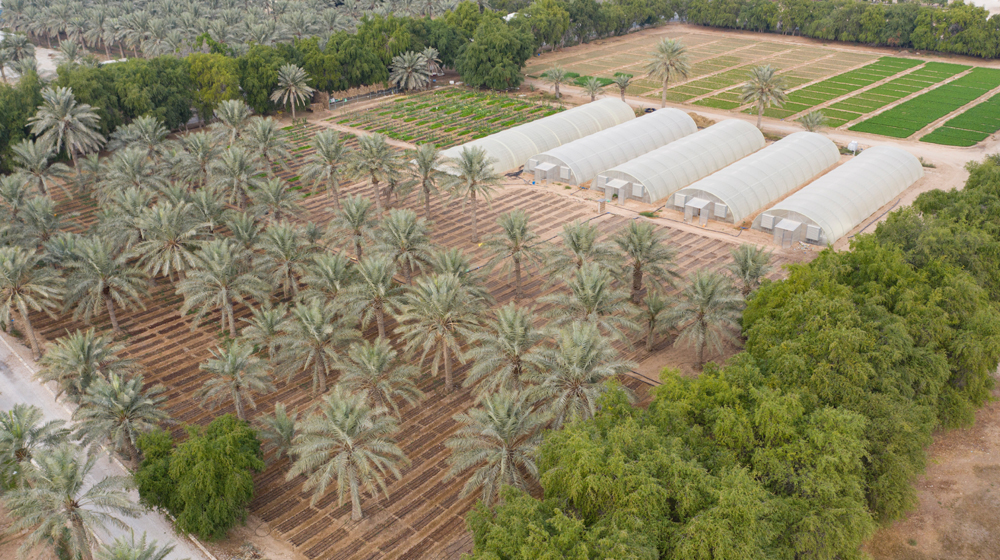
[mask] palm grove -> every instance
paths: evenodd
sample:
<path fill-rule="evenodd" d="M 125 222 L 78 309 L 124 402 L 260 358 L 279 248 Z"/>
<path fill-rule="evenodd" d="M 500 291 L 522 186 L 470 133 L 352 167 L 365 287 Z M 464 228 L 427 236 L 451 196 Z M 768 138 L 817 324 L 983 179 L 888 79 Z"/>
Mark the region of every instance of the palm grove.
<path fill-rule="evenodd" d="M 138 510 L 126 501 L 93 501 L 107 516 L 50 517 L 65 504 L 34 499 L 50 459 L 83 476 L 92 463 L 67 442 L 107 445 L 133 468 L 143 504 L 172 512 L 180 529 L 215 539 L 244 519 L 253 491 L 252 473 L 264 468 L 262 449 L 293 459 L 287 477 L 306 475 L 305 487 L 318 498 L 330 490 L 352 505 L 354 519 L 363 517 L 362 497 L 384 495 L 408 460 L 392 437 L 425 396 L 418 383 L 425 373 L 440 377 L 436 391 L 450 391 L 460 384 L 474 388 L 477 404 L 455 418 L 463 426 L 447 444 L 452 450 L 450 477 L 467 477 L 464 490 L 494 504 L 502 485 L 530 488 L 537 484 L 536 450 L 544 432 L 593 417 L 609 380 L 631 368 L 615 348 L 639 343 L 651 348 L 669 331 L 695 350 L 702 363 L 735 341 L 743 299 L 769 270 L 767 252 L 747 246 L 736 251 L 732 274 L 701 272 L 674 297 L 664 292 L 677 282 L 672 250 L 663 231 L 644 221 L 631 221 L 607 240 L 587 221 L 565 224 L 558 243 L 541 242 L 521 209 L 499 215 L 494 233 L 481 235 L 478 217 L 502 183 L 482 149 L 469 149 L 447 162 L 431 144 L 404 155 L 378 134 L 352 138 L 329 129 L 315 134 L 299 180 L 330 201 L 317 224 L 300 205 L 303 195 L 277 173 L 293 159 L 289 136 L 272 118 L 255 117 L 242 100 L 220 101 L 210 128 L 171 139 L 158 119 L 143 116 L 103 138 L 96 113 L 67 88 L 49 87 L 32 121 L 34 135 L 17 149 L 41 154 L 39 166 L 21 166 L 0 180 L 0 197 L 7 222 L 0 257 L 0 322 L 16 322 L 40 364 L 39 378 L 57 384 L 60 397 L 76 405 L 73 427 L 45 428 L 36 409 L 22 410 L 24 426 L 3 433 L 7 496 L 18 528 L 36 531 L 25 547 L 48 544 L 65 554 L 88 554 L 93 529 L 101 523 L 118 523 Z M 219 344 L 201 363 L 202 384 L 193 395 L 205 409 L 231 412 L 175 441 L 162 387 L 143 383 L 143 366 L 129 357 L 126 337 L 132 314 L 143 309 L 163 287 L 181 297 L 178 313 L 218 332 Z M 439 197 L 462 200 L 470 239 L 481 243 L 489 259 L 477 267 L 461 249 L 437 247 L 431 240 Z M 304 410 L 257 411 L 257 401 L 287 383 L 310 385 L 316 404 Z M 58 213 L 55 197 L 83 197 L 100 205 L 95 222 L 84 235 L 69 232 L 70 218 Z M 31 323 L 41 313 L 94 324 L 43 344 Z M 483 282 L 491 269 L 509 277 L 511 303 L 498 307 Z M 527 301 L 526 279 L 544 278 L 564 288 L 538 300 L 542 313 Z M 26 452 L 16 438 L 27 431 L 47 433 Z M 77 164 L 49 163 L 56 152 L 70 153 Z M 116 479 L 107 490 L 125 491 L 133 482 Z M 239 450 L 219 468 L 219 450 Z M 343 184 L 359 184 L 360 194 L 341 192 Z M 99 159 L 93 151 L 103 144 L 111 153 Z M 52 523 L 58 523 L 61 537 L 51 540 Z M 615 269 L 630 280 L 620 285 Z M 404 207 L 412 199 L 420 212 Z"/>

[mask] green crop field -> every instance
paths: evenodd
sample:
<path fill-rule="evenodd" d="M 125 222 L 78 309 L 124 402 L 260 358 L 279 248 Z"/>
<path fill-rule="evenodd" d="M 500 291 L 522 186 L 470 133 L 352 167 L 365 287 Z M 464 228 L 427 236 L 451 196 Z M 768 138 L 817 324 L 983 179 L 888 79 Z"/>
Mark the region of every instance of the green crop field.
<path fill-rule="evenodd" d="M 865 132 L 900 138 L 906 138 L 938 119 L 972 101 L 1000 85 L 1000 70 L 981 68 L 975 68 L 963 77 L 907 101 L 891 109 L 855 125 L 850 130 Z"/>
<path fill-rule="evenodd" d="M 1000 93 L 945 122 L 941 127 L 922 137 L 921 141 L 940 144 L 958 146 L 971 146 L 983 140 L 1000 129 Z"/>
<path fill-rule="evenodd" d="M 446 88 L 400 98 L 394 102 L 333 117 L 327 120 L 343 125 L 381 133 L 398 140 L 416 143 L 434 143 L 441 149 L 501 131 L 561 111 L 560 107 L 538 104 L 507 95 L 481 93 L 455 88 Z"/>

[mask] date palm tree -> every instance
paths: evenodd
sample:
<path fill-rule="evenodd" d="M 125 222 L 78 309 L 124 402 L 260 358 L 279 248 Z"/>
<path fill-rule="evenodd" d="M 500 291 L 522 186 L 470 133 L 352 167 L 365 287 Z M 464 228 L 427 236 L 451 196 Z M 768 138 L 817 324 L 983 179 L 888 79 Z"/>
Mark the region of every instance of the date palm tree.
<path fill-rule="evenodd" d="M 64 283 L 51 267 L 44 266 L 39 255 L 14 246 L 0 247 L 0 323 L 10 324 L 12 313 L 16 311 L 23 321 L 35 360 L 42 355 L 30 317 L 30 311 L 42 311 L 54 318 L 58 304 L 64 293 Z"/>
<path fill-rule="evenodd" d="M 414 210 L 404 209 L 392 209 L 382 219 L 373 235 L 374 240 L 373 249 L 376 253 L 386 256 L 402 269 L 406 284 L 412 284 L 412 273 L 428 264 L 433 248 L 430 238 L 430 229 L 423 218 L 418 218 Z"/>
<path fill-rule="evenodd" d="M 337 298 L 341 291 L 357 281 L 356 275 L 350 259 L 342 253 L 320 253 L 312 257 L 312 262 L 306 265 L 305 272 L 302 278 L 306 288 L 302 299 L 319 299 L 328 303 L 332 302 Z"/>
<path fill-rule="evenodd" d="M 327 129 L 317 133 L 313 140 L 313 147 L 315 151 L 305 159 L 303 171 L 301 176 L 303 181 L 311 184 L 314 189 L 324 186 L 326 191 L 333 194 L 335 208 L 340 208 L 340 194 L 339 183 L 344 165 L 349 156 L 350 152 L 344 140 L 337 131 Z"/>
<path fill-rule="evenodd" d="M 77 155 L 97 150 L 104 142 L 103 136 L 98 132 L 100 118 L 89 104 L 77 103 L 71 88 L 64 87 L 48 88 L 42 90 L 43 104 L 38 107 L 38 112 L 28 120 L 32 133 L 42 142 L 52 147 L 57 153 L 65 148 L 75 167 Z"/>
<path fill-rule="evenodd" d="M 55 200 L 48 196 L 35 196 L 27 200 L 20 213 L 21 220 L 24 226 L 20 233 L 27 235 L 26 247 L 35 247 L 47 243 L 52 236 L 60 232 L 66 225 L 62 217 L 56 210 Z"/>
<path fill-rule="evenodd" d="M 272 222 L 280 222 L 285 215 L 294 217 L 303 214 L 303 209 L 297 201 L 302 198 L 297 192 L 290 189 L 290 184 L 283 179 L 276 177 L 260 182 L 256 190 L 250 192 L 250 198 L 252 202 L 250 209 L 257 216 L 269 215 Z"/>
<path fill-rule="evenodd" d="M 446 390 L 450 391 L 454 388 L 452 368 L 452 357 L 464 364 L 465 358 L 461 349 L 465 341 L 473 334 L 476 323 L 477 305 L 468 299 L 457 278 L 453 275 L 435 275 L 418 278 L 414 286 L 407 292 L 405 302 L 398 318 L 407 352 L 420 352 L 420 365 L 432 354 L 431 372 L 435 377 L 443 368 Z"/>
<path fill-rule="evenodd" d="M 304 273 L 309 257 L 306 246 L 300 236 L 297 228 L 289 222 L 282 222 L 269 226 L 261 236 L 256 250 L 263 255 L 258 260 L 258 267 L 261 273 L 265 274 L 271 285 L 276 289 L 280 288 L 285 297 L 291 297 L 298 294 L 298 283 Z"/>
<path fill-rule="evenodd" d="M 7 210 L 9 219 L 13 222 L 19 221 L 19 213 L 24 207 L 32 192 L 30 185 L 24 181 L 24 177 L 16 174 L 0 177 L 0 203 Z"/>
<path fill-rule="evenodd" d="M 249 124 L 249 120 L 253 119 L 250 107 L 240 99 L 224 100 L 219 103 L 214 112 L 217 122 L 212 125 L 213 131 L 217 142 L 229 148 L 236 144 Z"/>
<path fill-rule="evenodd" d="M 167 560 L 174 549 L 173 545 L 159 546 L 156 540 L 148 541 L 145 531 L 140 540 L 135 542 L 134 534 L 128 538 L 124 537 L 119 537 L 113 542 L 109 544 L 104 544 L 97 550 L 96 560 Z"/>
<path fill-rule="evenodd" d="M 17 144 L 10 146 L 14 171 L 18 174 L 15 179 L 19 177 L 24 183 L 42 195 L 51 195 L 50 183 L 58 184 L 55 179 L 70 177 L 71 171 L 67 166 L 61 163 L 50 164 L 49 160 L 54 154 L 52 148 L 44 142 L 25 139 Z M 70 194 L 63 184 L 64 191 Z"/>
<path fill-rule="evenodd" d="M 167 177 L 162 173 L 159 165 L 148 158 L 145 150 L 137 146 L 133 146 L 114 152 L 107 165 L 103 180 L 98 187 L 97 191 L 99 202 L 103 203 L 111 199 L 118 193 L 131 189 L 150 192 L 163 190 L 167 185 Z"/>
<path fill-rule="evenodd" d="M 215 235 L 217 226 L 224 221 L 226 213 L 226 209 L 223 192 L 210 185 L 199 189 L 192 193 L 190 197 L 190 204 L 194 207 L 195 213 L 198 219 L 205 224 L 210 235 Z"/>
<path fill-rule="evenodd" d="M 472 470 L 472 474 L 463 487 L 461 497 L 480 489 L 480 499 L 488 506 L 497 499 L 502 486 L 511 486 L 525 490 L 539 478 L 539 471 L 536 463 L 537 449 L 542 440 L 543 429 L 549 421 L 544 414 L 534 408 L 534 402 L 527 393 L 503 391 L 482 396 L 479 405 L 453 417 L 460 427 L 444 444 L 452 451 L 449 460 L 450 467 L 446 480 Z"/>
<path fill-rule="evenodd" d="M 397 171 L 402 166 L 398 155 L 387 142 L 385 136 L 378 134 L 358 136 L 358 148 L 352 152 L 346 167 L 348 174 L 359 179 L 367 179 L 372 190 L 372 195 L 379 213 L 381 213 L 382 207 L 380 195 L 380 182 L 387 182 Z"/>
<path fill-rule="evenodd" d="M 418 366 L 402 361 L 386 340 L 377 340 L 373 342 L 363 341 L 351 345 L 347 353 L 347 358 L 341 367 L 342 372 L 339 384 L 346 389 L 354 393 L 362 392 L 369 396 L 369 406 L 391 409 L 397 418 L 401 417 L 399 411 L 400 400 L 415 406 L 425 396 L 415 382 L 420 373 Z"/>
<path fill-rule="evenodd" d="M 128 124 L 117 128 L 111 135 L 107 147 L 111 151 L 132 147 L 140 148 L 146 153 L 146 157 L 155 160 L 166 154 L 167 148 L 167 137 L 170 131 L 160 120 L 151 115 L 145 115 L 137 118 Z"/>
<path fill-rule="evenodd" d="M 646 335 L 645 348 L 647 352 L 652 352 L 657 336 L 671 326 L 670 311 L 670 300 L 657 290 L 650 290 L 642 300 L 638 315 L 637 322 L 644 326 Z"/>
<path fill-rule="evenodd" d="M 441 153 L 433 143 L 417 145 L 414 156 L 412 173 L 419 186 L 423 198 L 425 219 L 430 220 L 430 197 L 438 192 L 438 182 L 442 174 L 438 169 L 443 163 Z"/>
<path fill-rule="evenodd" d="M 146 309 L 142 299 L 147 293 L 147 276 L 141 268 L 130 263 L 128 253 L 117 251 L 109 241 L 96 237 L 82 238 L 78 246 L 78 259 L 66 264 L 71 272 L 67 279 L 66 308 L 74 308 L 74 320 L 81 317 L 87 322 L 99 315 L 101 307 L 105 307 L 115 333 L 121 332 L 115 309 L 116 305 L 128 309 Z"/>
<path fill-rule="evenodd" d="M 271 95 L 271 100 L 282 105 L 290 105 L 293 121 L 296 117 L 295 110 L 296 104 L 303 103 L 310 99 L 315 90 L 307 84 L 309 76 L 303 69 L 293 64 L 285 64 L 278 68 L 278 81 L 277 88 Z"/>
<path fill-rule="evenodd" d="M 552 313 L 553 325 L 557 326 L 576 321 L 586 322 L 599 328 L 601 334 L 628 343 L 628 333 L 640 330 L 638 325 L 631 318 L 634 314 L 634 308 L 628 297 L 627 292 L 614 286 L 610 271 L 594 263 L 588 263 L 574 273 L 573 277 L 567 281 L 570 293 L 556 293 L 540 298 L 539 302 L 555 304 Z"/>
<path fill-rule="evenodd" d="M 141 227 L 142 216 L 153 203 L 154 197 L 153 193 L 135 188 L 129 188 L 116 193 L 103 205 L 96 231 L 97 235 L 113 243 L 116 248 L 130 248 L 145 238 L 145 233 Z"/>
<path fill-rule="evenodd" d="M 242 136 L 243 145 L 264 170 L 269 178 L 274 178 L 274 163 L 278 162 L 283 168 L 287 168 L 286 161 L 291 159 L 291 145 L 286 134 L 274 118 L 251 118 Z"/>
<path fill-rule="evenodd" d="M 287 307 L 283 304 L 271 307 L 267 305 L 251 310 L 251 318 L 241 320 L 248 324 L 241 331 L 242 338 L 260 351 L 266 350 L 268 360 L 274 360 L 279 350 L 278 342 L 284 323 L 287 317 Z"/>
<path fill-rule="evenodd" d="M 557 429 L 568 421 L 576 419 L 585 420 L 593 417 L 596 412 L 600 396 L 607 390 L 606 382 L 613 377 L 635 367 L 633 363 L 616 359 L 616 351 L 611 347 L 607 338 L 601 334 L 596 326 L 590 323 L 576 322 L 562 328 L 555 336 L 555 347 L 543 350 L 542 360 L 544 377 L 538 392 L 546 401 L 553 415 L 552 429 Z"/>
<path fill-rule="evenodd" d="M 461 288 L 465 293 L 465 297 L 477 305 L 485 305 L 492 304 L 494 300 L 492 296 L 485 286 L 484 271 L 481 267 L 473 267 L 470 259 L 466 253 L 457 248 L 439 250 L 432 255 L 431 262 L 434 273 L 439 274 L 450 274 L 457 277 Z"/>
<path fill-rule="evenodd" d="M 480 199 L 490 204 L 496 188 L 500 185 L 502 178 L 500 174 L 493 169 L 494 160 L 488 156 L 484 149 L 478 146 L 463 147 L 458 157 L 446 163 L 452 167 L 455 174 L 445 176 L 444 186 L 451 192 L 453 197 L 463 199 L 463 210 L 466 203 L 470 205 L 471 211 L 472 243 L 479 243 L 477 216 L 478 203 Z"/>
<path fill-rule="evenodd" d="M 146 210 L 140 215 L 138 226 L 144 233 L 144 238 L 133 246 L 131 251 L 133 255 L 138 256 L 140 264 L 152 278 L 161 274 L 170 279 L 183 279 L 187 271 L 196 265 L 194 250 L 197 242 L 201 240 L 206 225 L 198 220 L 190 203 L 182 202 L 175 204 L 168 202 L 161 202 Z"/>
<path fill-rule="evenodd" d="M 620 92 L 621 100 L 625 103 L 625 94 L 627 89 L 631 84 L 632 75 L 624 73 L 616 73 L 612 79 L 612 82 L 619 88 Z"/>
<path fill-rule="evenodd" d="M 273 414 L 261 418 L 258 430 L 258 438 L 262 441 L 264 453 L 275 451 L 274 459 L 279 460 L 284 454 L 292 458 L 291 451 L 298 426 L 298 412 L 288 413 L 284 403 L 277 402 Z"/>
<path fill-rule="evenodd" d="M 363 246 L 365 242 L 371 235 L 377 222 L 371 210 L 373 205 L 372 201 L 359 195 L 346 197 L 342 206 L 335 213 L 329 224 L 331 237 L 348 240 L 354 250 L 356 258 L 360 261 L 363 255 Z"/>
<path fill-rule="evenodd" d="M 313 413 L 303 421 L 291 451 L 297 458 L 287 476 L 288 481 L 303 474 L 307 476 L 303 489 L 313 491 L 313 505 L 323 495 L 331 484 L 337 485 L 338 503 L 342 504 L 345 496 L 349 494 L 352 505 L 352 520 L 360 520 L 363 516 L 360 493 L 366 491 L 377 500 L 380 491 L 388 498 L 386 478 L 391 473 L 397 480 L 401 478 L 400 468 L 410 463 L 391 435 L 398 431 L 398 423 L 385 407 L 370 407 L 365 392 L 353 394 L 336 385 L 320 402 Z"/>
<path fill-rule="evenodd" d="M 139 375 L 126 378 L 112 372 L 105 378 L 98 378 L 89 386 L 73 416 L 77 427 L 76 436 L 84 446 L 108 440 L 116 450 L 127 450 L 132 469 L 138 469 L 141 457 L 137 443 L 140 436 L 157 428 L 158 424 L 166 421 L 169 416 L 161 408 L 166 399 L 162 394 L 166 390 L 161 386 L 152 386 L 143 391 L 143 377 Z"/>
<path fill-rule="evenodd" d="M 742 86 L 740 101 L 744 104 L 752 104 L 756 106 L 758 128 L 762 129 L 762 117 L 765 109 L 773 106 L 780 107 L 788 99 L 785 92 L 786 84 L 784 78 L 776 74 L 776 69 L 768 65 L 753 67 L 749 72 L 748 81 Z"/>
<path fill-rule="evenodd" d="M 259 240 L 263 230 L 260 223 L 255 215 L 249 212 L 224 211 L 223 222 L 232 235 L 231 239 L 238 245 L 244 249 L 251 250 L 255 247 Z"/>
<path fill-rule="evenodd" d="M 441 72 L 441 61 L 439 58 L 440 52 L 435 48 L 428 45 L 421 53 L 427 62 L 428 73 L 431 75 Z"/>
<path fill-rule="evenodd" d="M 583 89 L 586 94 L 590 96 L 592 102 L 595 101 L 598 95 L 603 95 L 605 92 L 603 84 L 595 77 L 590 77 L 583 83 Z"/>
<path fill-rule="evenodd" d="M 813 111 L 796 120 L 808 131 L 815 132 L 827 126 L 827 118 L 822 111 Z"/>
<path fill-rule="evenodd" d="M 540 266 L 546 257 L 537 234 L 531 231 L 527 213 L 519 208 L 498 216 L 497 222 L 501 229 L 499 233 L 487 237 L 482 244 L 491 256 L 486 266 L 491 271 L 499 265 L 501 274 L 514 275 L 515 281 L 514 302 L 519 301 L 523 293 L 522 286 L 522 267 Z"/>
<path fill-rule="evenodd" d="M 281 326 L 281 334 L 278 340 L 279 351 L 276 359 L 278 370 L 290 380 L 296 375 L 303 372 L 310 373 L 312 380 L 312 390 L 315 395 L 325 393 L 327 386 L 327 379 L 338 366 L 340 350 L 348 343 L 358 339 L 360 335 L 354 326 L 356 320 L 353 316 L 338 315 L 336 307 L 314 300 L 307 303 L 298 303 L 291 310 L 288 318 Z"/>
<path fill-rule="evenodd" d="M 36 470 L 31 476 L 30 485 L 8 493 L 5 500 L 12 522 L 8 529 L 13 533 L 27 532 L 18 553 L 24 557 L 41 545 L 51 546 L 58 556 L 86 560 L 92 560 L 91 548 L 96 541 L 95 530 L 105 531 L 109 526 L 127 531 L 128 525 L 120 519 L 124 517 L 136 518 L 142 513 L 142 507 L 132 501 L 128 492 L 132 485 L 131 477 L 111 476 L 92 484 L 88 480 L 99 455 L 84 457 L 76 446 L 65 444 L 35 456 Z"/>
<path fill-rule="evenodd" d="M 253 397 L 255 393 L 265 395 L 276 390 L 270 374 L 267 370 L 266 364 L 254 355 L 254 349 L 252 345 L 230 340 L 221 347 L 210 350 L 212 356 L 198 367 L 210 375 L 194 396 L 199 397 L 203 406 L 208 405 L 209 410 L 232 403 L 238 419 L 246 421 L 246 407 L 256 409 L 256 403 Z"/>
<path fill-rule="evenodd" d="M 394 314 L 403 302 L 403 290 L 393 278 L 396 268 L 392 261 L 385 256 L 375 255 L 362 258 L 354 269 L 357 273 L 358 281 L 344 290 L 341 297 L 345 308 L 352 314 L 360 316 L 362 329 L 366 328 L 374 318 L 377 325 L 380 339 L 386 339 L 386 313 Z"/>
<path fill-rule="evenodd" d="M 58 387 L 57 397 L 65 393 L 71 401 L 78 402 L 83 398 L 91 384 L 115 374 L 120 377 L 127 377 L 137 374 L 141 371 L 141 366 L 135 360 L 122 356 L 126 349 L 125 344 L 115 342 L 112 336 L 97 334 L 94 328 L 83 331 L 78 330 L 56 339 L 47 353 L 39 362 L 40 368 L 36 375 L 38 379 L 44 382 L 55 382 Z"/>
<path fill-rule="evenodd" d="M 196 328 L 200 321 L 207 313 L 216 309 L 221 310 L 220 323 L 224 329 L 228 324 L 230 338 L 237 338 L 237 333 L 233 307 L 235 301 L 249 306 L 247 298 L 253 298 L 262 301 L 266 300 L 271 288 L 251 267 L 249 253 L 228 239 L 216 239 L 203 244 L 196 254 L 197 265 L 188 271 L 186 278 L 177 285 L 177 292 L 184 296 L 185 300 L 180 312 L 185 315 L 191 310 L 197 310 L 192 322 L 192 329 Z"/>
<path fill-rule="evenodd" d="M 562 243 L 562 247 L 550 252 L 546 259 L 546 267 L 552 278 L 571 276 L 585 264 L 589 262 L 597 263 L 600 267 L 614 270 L 619 268 L 618 255 L 613 243 L 597 241 L 601 234 L 597 227 L 588 222 L 574 221 L 570 223 L 564 224 L 560 236 Z"/>
<path fill-rule="evenodd" d="M 38 407 L 17 402 L 10 410 L 0 412 L 0 484 L 0 488 L 6 489 L 22 486 L 34 469 L 33 458 L 40 452 L 68 441 L 70 431 L 64 427 L 66 422 L 59 420 L 43 422 L 45 413 Z"/>
<path fill-rule="evenodd" d="M 202 187 L 207 184 L 210 164 L 216 159 L 221 151 L 212 135 L 208 132 L 200 131 L 183 136 L 180 140 L 181 149 L 174 163 L 174 172 L 180 178 L 198 187 Z"/>
<path fill-rule="evenodd" d="M 244 148 L 240 146 L 232 146 L 221 152 L 219 158 L 210 164 L 210 185 L 216 188 L 221 192 L 226 194 L 229 202 L 235 204 L 241 209 L 247 208 L 249 201 L 249 191 L 259 188 L 262 181 L 257 176 L 259 171 L 253 160 L 252 155 Z"/>
<path fill-rule="evenodd" d="M 725 343 L 738 343 L 739 321 L 744 300 L 725 275 L 719 273 L 700 270 L 695 274 L 690 283 L 683 291 L 671 315 L 679 331 L 675 344 L 697 347 L 699 367 L 705 365 L 705 348 L 710 347 L 717 353 L 722 353 Z"/>
<path fill-rule="evenodd" d="M 430 71 L 428 67 L 428 61 L 422 53 L 407 51 L 392 58 L 389 69 L 391 84 L 405 91 L 426 88 L 430 83 Z"/>
<path fill-rule="evenodd" d="M 647 62 L 645 69 L 649 77 L 662 82 L 661 108 L 666 106 L 668 84 L 670 80 L 675 78 L 686 79 L 690 73 L 689 58 L 685 47 L 678 41 L 664 37 L 655 47 L 651 57 Z"/>
<path fill-rule="evenodd" d="M 616 232 L 614 241 L 620 250 L 627 258 L 621 270 L 623 278 L 631 278 L 631 299 L 633 303 L 638 303 L 644 279 L 649 277 L 657 286 L 672 285 L 677 275 L 674 266 L 675 251 L 667 245 L 667 235 L 663 230 L 657 229 L 651 222 L 632 220 Z"/>
<path fill-rule="evenodd" d="M 763 278 L 772 271 L 774 267 L 770 263 L 772 256 L 772 251 L 766 251 L 764 247 L 750 244 L 741 244 L 738 248 L 731 250 L 733 261 L 727 268 L 739 284 L 740 293 L 746 300 L 759 287 Z"/>
<path fill-rule="evenodd" d="M 545 72 L 542 76 L 543 80 L 553 86 L 554 94 L 557 99 L 561 98 L 560 85 L 568 80 L 567 71 L 558 65 Z"/>
<path fill-rule="evenodd" d="M 510 303 L 495 311 L 495 317 L 480 328 L 475 330 L 468 340 L 469 348 L 464 357 L 472 365 L 462 386 L 477 386 L 476 391 L 479 396 L 504 390 L 515 392 L 523 390 L 530 381 L 537 379 L 541 366 L 542 333 L 534 327 L 535 319 L 533 311 Z"/>

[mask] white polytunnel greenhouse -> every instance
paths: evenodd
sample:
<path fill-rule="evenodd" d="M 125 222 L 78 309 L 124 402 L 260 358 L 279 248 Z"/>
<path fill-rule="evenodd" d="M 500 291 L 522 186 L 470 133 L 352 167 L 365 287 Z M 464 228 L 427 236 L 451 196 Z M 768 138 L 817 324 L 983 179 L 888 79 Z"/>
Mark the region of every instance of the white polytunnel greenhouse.
<path fill-rule="evenodd" d="M 683 111 L 671 108 L 658 110 L 651 113 L 568 143 L 534 156 L 525 164 L 525 172 L 532 171 L 536 181 L 555 180 L 577 185 L 590 181 L 600 172 L 630 160 L 697 131 L 697 126 L 691 117 Z"/>
<path fill-rule="evenodd" d="M 921 178 L 924 172 L 920 161 L 906 150 L 890 146 L 880 146 L 867 149 L 857 156 L 760 214 L 753 222 L 753 228 L 773 233 L 775 243 L 787 247 L 798 240 L 823 245 L 834 243 Z"/>
<path fill-rule="evenodd" d="M 820 134 L 812 132 L 796 132 L 727 167 L 676 192 L 672 200 L 674 207 L 684 212 L 686 222 L 697 218 L 704 226 L 709 218 L 738 224 L 772 202 L 781 198 L 805 184 L 838 162 L 840 158 L 839 149 L 831 140 Z"/>
<path fill-rule="evenodd" d="M 492 169 L 501 173 L 524 165 L 530 157 L 567 143 L 628 121 L 635 119 L 634 109 L 617 98 L 605 98 L 484 137 L 443 151 L 443 158 L 456 158 L 464 148 L 478 146 L 485 150 L 487 156 L 494 160 Z M 450 171 L 450 166 L 444 165 L 441 170 Z"/>
<path fill-rule="evenodd" d="M 729 119 L 682 138 L 613 168 L 599 173 L 591 188 L 603 189 L 608 200 L 617 194 L 619 202 L 628 197 L 654 203 L 667 198 L 682 188 L 762 148 L 765 143 L 762 133 L 751 124 L 741 120 Z"/>

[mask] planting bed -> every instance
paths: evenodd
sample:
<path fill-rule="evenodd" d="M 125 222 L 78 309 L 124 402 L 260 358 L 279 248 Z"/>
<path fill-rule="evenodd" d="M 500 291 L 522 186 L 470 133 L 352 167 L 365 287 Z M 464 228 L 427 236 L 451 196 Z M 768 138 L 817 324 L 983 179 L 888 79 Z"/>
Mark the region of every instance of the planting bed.
<path fill-rule="evenodd" d="M 399 98 L 388 103 L 330 118 L 330 122 L 380 133 L 397 140 L 414 143 L 433 143 L 442 148 L 453 146 L 547 116 L 562 111 L 561 107 L 533 103 L 510 95 L 479 93 L 457 88 L 445 88 Z"/>
<path fill-rule="evenodd" d="M 1000 129 L 1000 93 L 949 120 L 941 127 L 922 137 L 921 141 L 940 144 L 958 146 L 971 146 L 985 139 L 995 132 Z"/>
<path fill-rule="evenodd" d="M 981 68 L 976 68 L 960 78 L 905 102 L 891 109 L 855 125 L 850 130 L 900 138 L 907 138 L 931 123 L 981 96 L 1000 85 L 1000 70 Z"/>
<path fill-rule="evenodd" d="M 458 498 L 465 478 L 444 481 L 449 453 L 443 443 L 458 427 L 452 416 L 474 405 L 469 389 L 445 393 L 442 378 L 430 376 L 428 365 L 418 383 L 429 397 L 417 406 L 402 408 L 402 423 L 397 437 L 411 461 L 400 480 L 389 483 L 389 499 L 364 499 L 365 520 L 350 522 L 350 504 L 338 505 L 334 488 L 313 505 L 310 493 L 302 490 L 303 477 L 287 481 L 288 460 L 270 461 L 266 469 L 255 477 L 256 495 L 250 512 L 268 523 L 273 537 L 288 543 L 305 558 L 331 560 L 366 559 L 454 559 L 472 547 L 463 519 L 477 497 Z M 118 311 L 129 353 L 146 367 L 146 383 L 164 385 L 168 413 L 180 423 L 172 428 L 176 436 L 183 436 L 183 424 L 205 425 L 218 415 L 232 412 L 231 407 L 209 412 L 201 408 L 194 395 L 205 379 L 198 367 L 221 340 L 218 315 L 210 314 L 200 326 L 192 330 L 189 317 L 178 314 L 182 301 L 172 286 L 160 278 L 141 311 Z M 530 212 L 533 227 L 543 240 L 555 237 L 564 223 L 577 219 L 591 219 L 605 237 L 628 221 L 627 217 L 606 214 L 595 218 L 593 205 L 578 200 L 523 187 L 509 187 L 497 195 L 491 208 L 480 208 L 482 234 L 497 232 L 496 216 L 518 207 Z M 729 251 L 735 244 L 668 227 L 679 270 L 683 276 L 702 268 L 719 269 L 730 262 Z M 488 260 L 484 250 L 470 241 L 467 212 L 440 195 L 432 201 L 434 241 L 442 246 L 463 248 L 478 265 Z M 277 401 L 304 416 L 315 401 L 307 376 L 299 375 L 287 382 L 278 379 L 276 392 L 257 399 L 258 408 L 248 412 L 252 422 L 271 411 Z M 76 232 L 86 232 L 96 221 L 97 208 L 88 198 L 59 199 L 58 214 L 69 216 Z M 290 180 L 299 175 L 317 125 L 291 129 L 295 160 L 276 174 Z M 293 181 L 303 194 L 304 216 L 322 226 L 329 220 L 330 196 Z M 43 314 L 31 315 L 40 338 L 50 341 L 86 324 L 65 318 L 56 321 Z M 533 271 L 526 277 L 524 306 L 536 304 L 539 296 L 559 290 Z M 513 299 L 513 289 L 507 278 L 494 274 L 486 285 L 500 307 Z M 630 375 L 621 380 L 644 400 L 648 386 Z M 369 195 L 369 187 L 363 183 L 344 184 L 343 193 Z M 629 358 L 644 359 L 647 355 L 641 344 L 635 349 L 620 348 Z M 412 195 L 399 204 L 422 212 L 422 204 Z M 105 315 L 93 320 L 101 332 L 110 329 Z M 250 309 L 238 304 L 236 311 L 237 320 L 249 317 Z M 374 325 L 363 334 L 370 340 L 376 336 Z M 465 369 L 456 369 L 456 379 L 462 380 Z M 394 324 L 389 320 L 390 335 L 395 341 Z M 349 138 L 348 147 L 355 149 L 357 140 Z M 667 340 L 659 342 L 658 351 L 667 347 Z M 788 261 L 779 257 L 776 270 Z M 539 314 L 546 312 L 545 305 L 538 307 Z"/>

